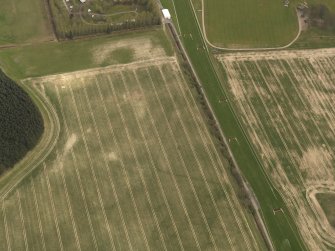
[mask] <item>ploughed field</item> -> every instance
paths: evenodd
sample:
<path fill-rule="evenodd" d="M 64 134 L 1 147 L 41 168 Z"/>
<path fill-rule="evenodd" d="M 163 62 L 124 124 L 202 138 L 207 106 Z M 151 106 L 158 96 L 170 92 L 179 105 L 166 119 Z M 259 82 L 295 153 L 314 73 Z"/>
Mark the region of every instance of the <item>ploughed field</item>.
<path fill-rule="evenodd" d="M 207 249 L 230 250 L 259 250 L 264 248 L 252 218 L 240 204 L 221 157 L 214 143 L 193 95 L 182 74 L 175 57 L 161 57 L 130 63 L 24 80 L 26 85 L 30 85 L 41 92 L 53 105 L 59 118 L 61 129 L 59 138 L 53 151 L 32 174 L 2 198 L 0 210 L 0 250 L 6 250 L 155 250 L 200 250 Z"/>
<path fill-rule="evenodd" d="M 335 111 L 334 107 L 335 93 L 335 49 L 324 49 L 322 50 L 288 51 L 276 52 L 226 54 L 219 57 L 228 79 L 227 86 L 231 98 L 249 138 L 258 155 L 268 176 L 286 202 L 297 224 L 299 231 L 310 250 L 327 250 L 335 247 L 335 230 L 329 223 L 329 219 L 333 225 L 334 210 L 329 210 L 330 200 L 322 200 L 322 194 L 335 193 L 335 154 L 334 150 L 335 142 Z M 277 209 L 273 211 L 279 217 L 286 212 Z"/>

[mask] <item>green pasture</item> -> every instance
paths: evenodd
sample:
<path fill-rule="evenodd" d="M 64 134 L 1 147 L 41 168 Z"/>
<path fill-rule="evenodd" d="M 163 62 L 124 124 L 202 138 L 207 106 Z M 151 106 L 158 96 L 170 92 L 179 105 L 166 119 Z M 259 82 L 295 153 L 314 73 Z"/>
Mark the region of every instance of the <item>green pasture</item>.
<path fill-rule="evenodd" d="M 52 31 L 50 25 L 50 21 L 47 16 L 45 2 L 42 0 L 32 0 L 28 1 L 22 0 L 8 1 L 4 0 L 0 0 L 0 46 L 5 45 L 36 42 L 40 41 L 44 41 L 48 40 L 53 39 Z"/>
<path fill-rule="evenodd" d="M 129 42 L 130 44 L 138 39 L 147 39 L 152 41 L 153 46 L 162 46 L 167 55 L 172 55 L 173 53 L 170 41 L 169 42 L 162 30 L 151 30 L 153 31 L 137 32 L 130 34 L 120 34 L 117 36 L 105 36 L 97 38 L 92 38 L 84 40 L 80 40 L 57 42 L 53 42 L 8 49 L 0 50 L 0 64 L 9 75 L 15 79 L 19 79 L 72 71 L 104 66 L 111 64 L 124 63 L 130 63 L 133 57 L 133 51 L 127 47 L 120 46 L 117 50 L 103 51 L 99 52 L 99 48 L 103 48 L 110 45 L 111 46 L 122 39 Z M 94 58 L 96 54 L 107 54 L 104 61 L 96 61 Z M 138 49 L 141 50 L 140 45 L 137 45 Z"/>
<path fill-rule="evenodd" d="M 298 24 L 297 15 L 293 7 L 288 8 L 284 6 L 283 1 L 254 0 L 250 1 L 246 0 L 237 0 L 233 1 L 223 0 L 208 0 L 204 2 L 204 19 L 207 38 L 213 45 L 228 48 L 246 48 L 275 47 L 284 46 L 292 41 L 296 36 L 298 32 Z"/>

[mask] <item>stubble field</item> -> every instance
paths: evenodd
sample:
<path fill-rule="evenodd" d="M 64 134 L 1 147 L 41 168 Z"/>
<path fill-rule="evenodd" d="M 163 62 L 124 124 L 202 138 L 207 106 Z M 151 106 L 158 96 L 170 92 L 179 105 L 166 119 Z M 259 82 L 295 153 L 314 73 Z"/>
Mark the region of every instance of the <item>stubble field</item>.
<path fill-rule="evenodd" d="M 318 50 L 292 51 L 254 53 L 243 53 L 221 55 L 219 59 L 226 70 L 229 85 L 228 88 L 234 104 L 241 117 L 242 122 L 252 143 L 262 162 L 266 172 L 284 199 L 296 221 L 300 232 L 310 250 L 318 250 L 331 249 L 335 247 L 335 231 L 330 225 L 327 219 L 334 219 L 333 212 L 329 210 L 323 211 L 317 198 L 324 193 L 333 193 L 335 185 L 334 174 L 335 158 L 334 154 L 335 136 L 335 130 L 334 126 L 335 116 L 334 104 L 335 94 L 334 78 L 335 50 L 331 49 Z M 281 211 L 274 212 L 279 216 L 286 213 Z"/>
<path fill-rule="evenodd" d="M 2 198 L 0 214 L 0 250 L 194 250 L 212 249 L 217 250 L 257 250 L 265 248 L 251 216 L 241 205 L 226 170 L 224 161 L 217 150 L 202 115 L 174 57 L 161 57 L 150 60 L 144 60 L 123 65 L 117 65 L 25 80 L 25 84 L 39 90 L 54 106 L 60 121 L 60 135 L 54 150 L 34 172 Z"/>

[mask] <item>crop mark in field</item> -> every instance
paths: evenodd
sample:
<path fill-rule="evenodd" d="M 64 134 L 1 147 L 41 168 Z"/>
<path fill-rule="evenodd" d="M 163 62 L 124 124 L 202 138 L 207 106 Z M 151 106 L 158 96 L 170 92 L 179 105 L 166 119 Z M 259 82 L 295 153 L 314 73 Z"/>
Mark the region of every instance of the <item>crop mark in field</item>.
<path fill-rule="evenodd" d="M 84 86 L 84 91 L 86 100 L 89 108 L 89 112 L 93 120 L 94 126 L 98 139 L 99 145 L 102 151 L 105 164 L 106 168 L 107 166 L 108 168 L 108 162 L 106 158 L 106 154 L 103 146 L 102 143 L 99 131 L 98 132 L 98 127 L 92 111 L 91 105 L 85 88 Z M 137 205 L 135 201 L 134 196 L 131 189 L 127 173 L 126 172 L 124 168 L 123 170 L 126 177 L 128 189 L 129 189 L 134 207 L 136 212 L 137 218 L 141 227 L 141 231 L 143 236 L 144 237 L 147 248 L 150 249 L 149 246 L 147 239 L 139 213 Z M 114 186 L 109 170 L 107 167 L 109 178 L 113 185 Z"/>
<path fill-rule="evenodd" d="M 178 117 L 188 142 L 189 147 L 190 147 L 199 169 L 202 177 L 205 183 L 207 190 L 209 193 L 210 197 L 215 209 L 220 221 L 220 223 L 226 234 L 229 239 L 230 239 L 229 233 L 226 230 L 226 226 L 223 221 L 220 213 L 218 209 L 213 195 L 210 189 L 201 166 L 200 162 L 193 146 L 190 139 L 189 133 L 186 131 L 184 123 L 178 110 L 176 109 Z M 177 106 L 172 94 L 171 93 L 170 89 L 168 84 L 165 85 L 165 86 L 169 95 L 170 99 L 175 107 L 176 108 Z M 164 83 L 167 83 L 163 73 L 162 72 L 160 68 L 160 74 L 164 81 Z M 213 166 L 215 166 L 215 163 L 213 163 L 211 154 L 208 155 L 210 156 Z M 207 146 L 207 142 L 202 141 L 205 147 Z M 234 246 L 231 246 L 232 249 L 235 249 Z M 243 230 L 241 230 L 243 235 L 245 235 L 244 234 Z M 193 116 L 195 115 L 192 115 L 193 119 L 194 118 Z M 190 181 L 192 180 L 189 177 Z M 201 136 L 201 131 L 200 134 Z M 188 172 L 187 173 L 189 176 Z"/>
<path fill-rule="evenodd" d="M 83 139 L 85 147 L 85 150 L 89 161 L 89 165 L 93 176 L 94 182 L 95 183 L 98 195 L 99 202 L 103 215 L 104 220 L 105 222 L 109 237 L 109 240 L 114 250 L 115 250 L 115 245 L 111 232 L 106 213 L 105 209 L 103 205 L 104 205 L 101 193 L 96 176 L 96 173 L 95 173 L 92 159 L 91 154 L 88 147 L 87 140 L 85 136 L 83 127 L 82 123 L 77 106 L 74 95 L 71 85 L 69 87 L 73 104 L 74 106 L 77 119 Z M 100 139 L 99 140 L 99 144 L 101 144 Z"/>
<path fill-rule="evenodd" d="M 11 251 L 11 245 L 10 240 L 8 227 L 6 215 L 5 207 L 4 203 L 6 202 L 2 201 L 2 213 L 4 224 L 6 238 L 6 242 L 8 250 Z"/>
<path fill-rule="evenodd" d="M 38 222 L 39 231 L 41 236 L 43 250 L 46 251 L 45 237 L 44 236 L 43 227 L 41 221 L 39 206 L 38 207 L 36 192 L 34 183 L 33 178 L 30 178 L 31 182 L 31 189 L 33 196 L 34 204 L 37 218 Z"/>
<path fill-rule="evenodd" d="M 24 219 L 22 211 L 21 201 L 20 198 L 20 193 L 18 189 L 17 192 L 17 196 L 19 207 L 19 215 L 22 226 L 24 241 L 25 245 L 25 249 L 28 250 L 29 250 L 29 248 L 27 240 L 27 235 Z"/>
<path fill-rule="evenodd" d="M 235 206 L 232 205 L 231 199 L 229 195 L 228 195 L 221 178 L 219 177 L 223 176 L 224 180 L 223 181 L 227 184 L 232 185 L 228 179 L 222 162 L 216 149 L 214 148 L 213 150 L 217 159 L 219 163 L 219 168 L 214 163 L 213 157 L 210 150 L 208 145 L 205 139 L 206 137 L 209 139 L 209 143 L 213 146 L 214 144 L 209 132 L 206 128 L 201 131 L 201 125 L 205 124 L 203 117 L 199 116 L 201 113 L 196 103 L 194 98 L 189 89 L 185 90 L 180 83 L 181 83 L 185 80 L 183 75 L 181 75 L 182 80 L 178 81 L 178 86 L 183 96 L 187 103 L 188 108 L 193 119 L 197 126 L 198 131 L 202 139 L 208 153 L 210 157 L 214 167 L 221 186 L 228 200 L 230 206 L 233 212 L 235 219 L 238 223 L 240 229 L 247 244 L 249 249 L 251 244 L 249 242 L 246 238 L 246 235 L 242 229 L 241 221 L 239 220 L 234 207 L 237 206 L 239 210 L 243 210 L 237 200 L 236 194 L 234 190 L 232 190 L 233 195 L 232 198 L 235 204 Z M 259 249 L 258 243 L 257 243 L 244 214 L 241 215 L 241 216 L 248 229 L 253 241 L 256 247 L 254 248 Z M 177 64 L 178 70 L 175 71 L 175 74 L 179 77 L 181 70 Z M 198 113 L 197 117 L 191 108 L 191 106 L 195 107 Z M 188 93 L 192 101 L 192 105 L 190 104 L 187 95 Z M 206 134 L 204 136 L 203 130 Z M 220 172 L 221 169 L 221 174 Z"/>
<path fill-rule="evenodd" d="M 2 215 L 7 211 L 7 216 L 13 216 L 10 210 L 14 207 L 15 197 L 21 192 L 20 200 L 23 213 L 22 217 L 27 231 L 26 238 L 30 249 L 83 249 L 88 248 L 95 250 L 108 248 L 133 250 L 139 247 L 147 250 L 179 248 L 181 250 L 210 248 L 215 249 L 256 250 L 261 249 L 259 239 L 251 229 L 253 225 L 250 215 L 246 218 L 246 211 L 240 205 L 228 176 L 224 169 L 224 165 L 191 91 L 175 58 L 166 57 L 153 60 L 145 60 L 129 64 L 43 77 L 26 80 L 37 86 L 43 85 L 45 96 L 53 103 L 61 121 L 62 132 L 56 148 L 36 172 L 31 178 L 29 183 L 23 182 L 4 202 Z M 15 236 L 9 235 L 11 243 L 24 248 L 26 244 L 22 232 L 15 240 L 19 240 L 17 244 L 13 242 Z M 8 217 L 2 223 L 11 235 L 15 226 L 4 224 Z M 27 187 L 33 196 L 31 202 L 27 203 L 29 193 L 23 192 Z M 33 242 L 28 226 L 37 237 Z M 30 214 L 25 213 L 28 206 L 31 210 Z"/>
<path fill-rule="evenodd" d="M 81 179 L 78 169 L 77 164 L 76 157 L 74 153 L 72 148 L 70 148 L 71 153 L 73 161 L 74 161 L 74 167 L 76 175 L 77 181 L 78 179 L 81 195 L 84 202 L 84 205 L 86 216 L 89 222 L 89 224 L 91 235 L 93 239 L 93 243 L 96 251 L 97 250 L 98 250 L 97 242 L 95 234 L 93 228 L 92 222 L 88 208 L 87 202 L 86 198 Z M 57 86 L 55 86 L 57 99 L 60 105 L 60 109 L 62 118 L 64 122 L 65 131 L 67 136 L 69 136 L 69 131 L 67 122 L 64 114 L 63 105 L 61 101 L 60 95 Z"/>
<path fill-rule="evenodd" d="M 73 212 L 71 204 L 69 197 L 67 186 L 64 174 L 63 167 L 63 163 L 62 158 L 64 157 L 60 155 L 58 151 L 57 151 L 56 155 L 57 155 L 58 162 L 60 173 L 61 173 L 62 181 L 65 193 L 66 199 L 67 204 L 70 216 L 73 229 L 75 235 L 75 239 L 78 250 L 81 250 L 80 242 L 77 231 L 77 227 L 73 216 Z M 72 134 L 68 141 L 66 143 L 64 151 L 64 156 L 70 150 L 71 150 L 76 141 L 76 137 L 75 134 Z"/>
<path fill-rule="evenodd" d="M 284 51 L 278 54 L 274 52 L 225 54 L 218 57 L 226 69 L 229 83 L 229 89 L 251 140 L 261 156 L 264 166 L 296 219 L 300 232 L 311 250 L 318 250 L 328 247 L 335 247 L 335 236 L 334 231 L 326 231 L 330 228 L 325 225 L 324 217 L 320 217 L 309 192 L 303 197 L 301 191 L 313 191 L 313 194 L 318 193 L 319 186 L 330 187 L 335 187 L 335 175 L 333 167 L 335 163 L 335 157 L 332 150 L 335 143 L 335 134 L 333 121 L 335 120 L 335 110 L 332 104 L 335 97 L 335 88 L 333 84 L 335 49 L 320 49 L 322 50 Z"/>

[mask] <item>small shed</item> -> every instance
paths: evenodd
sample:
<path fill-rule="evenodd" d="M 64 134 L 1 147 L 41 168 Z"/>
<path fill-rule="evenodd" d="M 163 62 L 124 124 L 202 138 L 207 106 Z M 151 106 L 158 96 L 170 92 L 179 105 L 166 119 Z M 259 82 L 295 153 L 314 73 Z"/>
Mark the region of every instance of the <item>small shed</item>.
<path fill-rule="evenodd" d="M 165 19 L 171 19 L 171 15 L 168 9 L 162 9 L 162 13 Z"/>
<path fill-rule="evenodd" d="M 85 0 L 80 0 L 81 3 L 85 3 L 87 1 Z"/>

